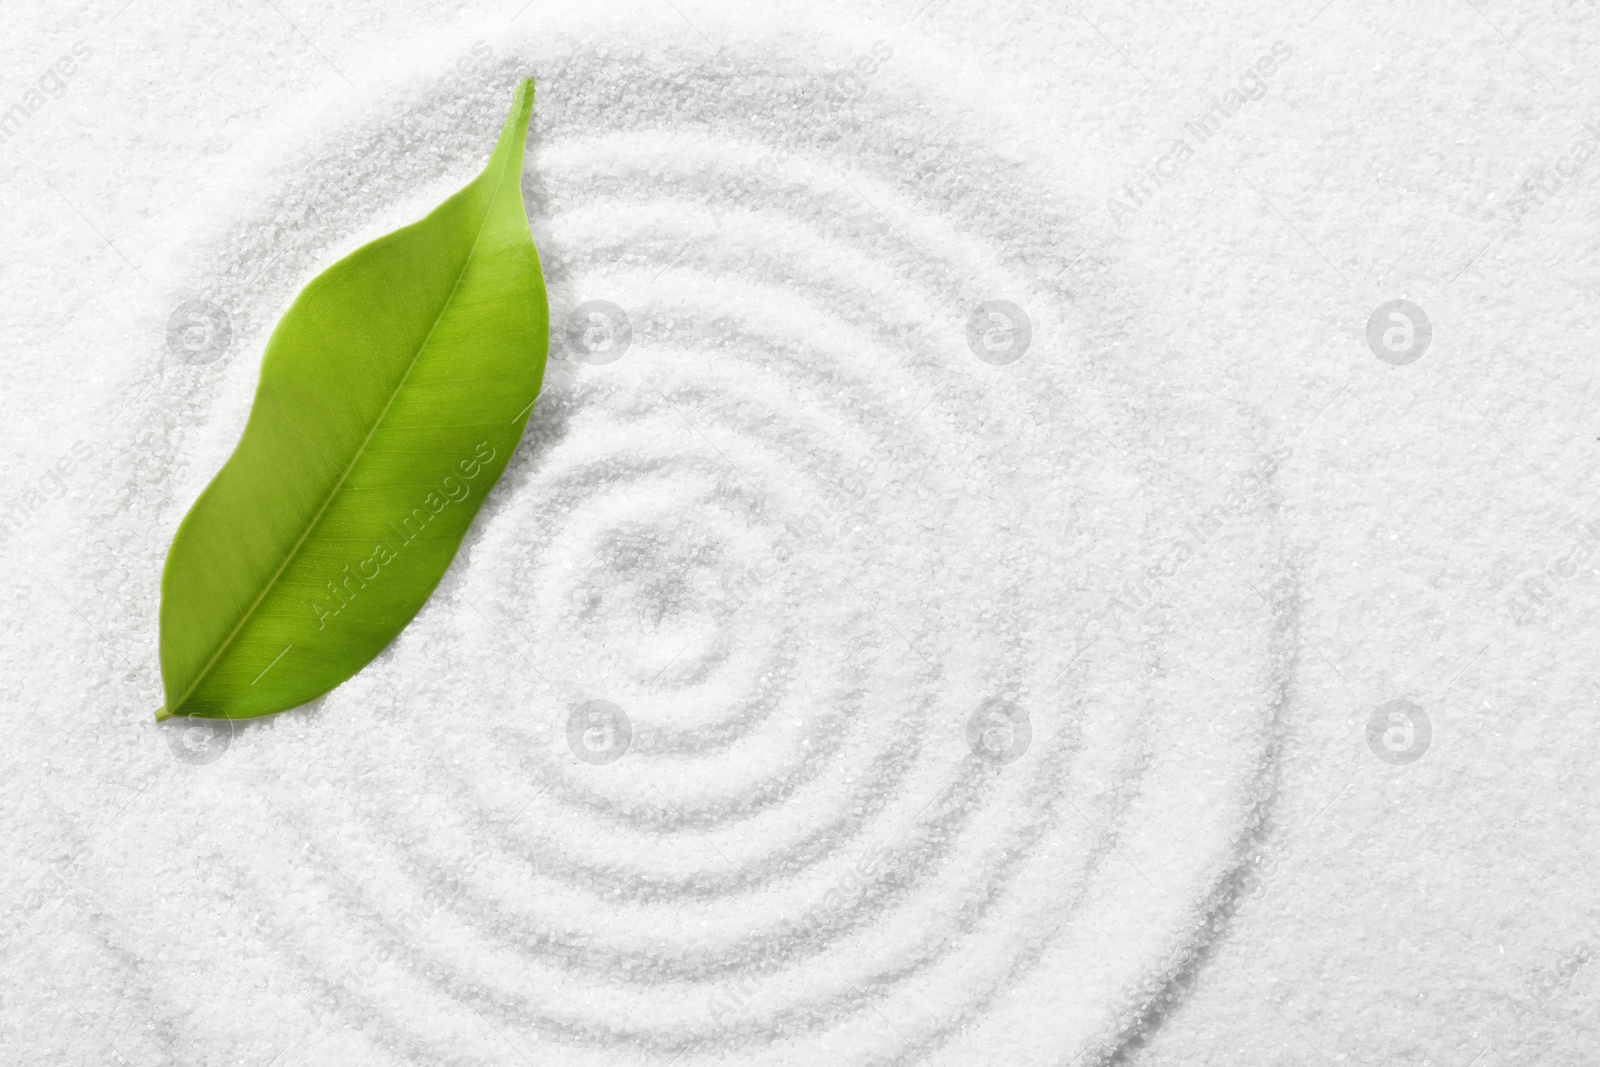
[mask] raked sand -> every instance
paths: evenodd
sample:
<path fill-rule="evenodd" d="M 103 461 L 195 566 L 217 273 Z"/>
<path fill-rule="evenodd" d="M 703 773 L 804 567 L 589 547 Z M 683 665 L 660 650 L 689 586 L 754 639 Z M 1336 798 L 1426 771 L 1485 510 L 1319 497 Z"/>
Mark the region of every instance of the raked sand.
<path fill-rule="evenodd" d="M 1464 733 L 1447 697 L 1478 647 L 1512 640 L 1475 615 L 1434 685 L 1351 682 L 1328 635 L 1372 616 L 1325 606 L 1366 594 L 1329 559 L 1363 498 L 1342 459 L 1387 440 L 1352 425 L 1349 402 L 1398 379 L 1363 346 L 1367 297 L 1349 296 L 1352 337 L 1330 358 L 1307 336 L 1278 341 L 1281 370 L 1238 316 L 1274 286 L 1316 305 L 1352 261 L 1322 264 L 1273 210 L 1227 202 L 1238 229 L 1271 236 L 1277 281 L 1231 259 L 1177 292 L 1150 249 L 1219 240 L 1228 218 L 1192 204 L 1217 184 L 1221 143 L 1261 117 L 1244 108 L 1205 140 L 1184 131 L 1183 99 L 1116 161 L 1087 153 L 1111 110 L 1080 86 L 1083 122 L 1037 110 L 1070 77 L 1040 53 L 1070 29 L 1043 15 L 1039 40 L 983 26 L 964 50 L 946 11 L 755 15 L 667 6 L 477 15 L 372 57 L 313 106 L 261 118 L 149 247 L 129 249 L 142 280 L 102 316 L 121 348 L 97 357 L 96 419 L 65 493 L 5 549 L 25 571 L 31 544 L 55 563 L 16 587 L 68 618 L 51 656 L 76 665 L 52 695 L 16 654 L 13 677 L 73 740 L 24 733 L 9 819 L 26 872 L 13 878 L 4 962 L 8 1060 L 147 1063 L 982 1064 L 1303 1062 L 1353 1054 L 1349 1025 L 1323 1031 L 1301 1011 L 1326 938 L 1357 943 L 1384 923 L 1277 916 L 1297 884 L 1327 885 L 1347 862 L 1319 836 L 1367 832 L 1340 809 L 1431 774 Z M 268 331 L 298 290 L 336 258 L 428 210 L 481 168 L 517 78 L 539 84 L 523 192 L 552 297 L 552 357 L 526 439 L 438 592 L 405 633 L 360 675 L 311 707 L 235 728 L 153 723 L 160 564 L 177 522 L 238 439 Z M 1539 1015 L 1586 995 L 1581 893 L 1549 872 L 1570 944 L 1524 940 L 1482 1042 L 1429 1023 L 1407 1053 L 1384 1022 L 1360 1059 L 1446 1063 L 1423 1048 L 1562 1058 L 1584 1034 L 1533 1041 L 1527 975 L 1554 974 Z M 1316 38 L 1273 33 L 1240 40 L 1217 91 L 1256 69 L 1265 112 L 1307 89 Z M 1367 739 L 1373 709 L 1401 696 L 1431 710 L 1432 756 L 1414 766 Z M 1450 972 L 1425 957 L 1339 991 L 1332 1012 L 1382 1013 L 1408 975 Z M 1426 828 L 1371 877 L 1437 883 Z M 1148 202 L 1124 190 L 1155 165 L 1190 177 Z M 1503 834 L 1463 770 L 1436 785 Z M 1440 348 L 1454 342 L 1445 296 L 1408 290 L 1440 315 Z M 1476 612 L 1512 611 L 1494 589 L 1465 597 Z M 1235 945 L 1276 961 L 1259 983 Z M 1391 502 L 1431 522 L 1427 493 Z M 1262 309 L 1269 334 L 1300 310 Z M 1486 895 L 1515 905 L 1509 872 Z M 1332 699 L 1344 733 L 1314 721 Z"/>

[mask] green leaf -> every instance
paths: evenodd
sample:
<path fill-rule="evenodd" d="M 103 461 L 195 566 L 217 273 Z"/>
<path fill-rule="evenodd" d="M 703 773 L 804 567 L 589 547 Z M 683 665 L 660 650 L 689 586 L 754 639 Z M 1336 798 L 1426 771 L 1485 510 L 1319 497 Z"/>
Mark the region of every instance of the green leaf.
<path fill-rule="evenodd" d="M 430 596 L 519 442 L 541 383 L 548 343 L 548 301 L 521 194 L 521 169 L 533 101 L 532 80 L 522 83 L 493 154 L 483 173 L 422 220 L 362 247 L 312 281 L 289 308 L 268 341 L 254 404 L 239 445 L 180 525 L 168 554 L 162 583 L 161 662 L 166 702 L 156 717 L 248 718 L 287 710 L 322 695 L 360 670 L 400 632 Z"/>

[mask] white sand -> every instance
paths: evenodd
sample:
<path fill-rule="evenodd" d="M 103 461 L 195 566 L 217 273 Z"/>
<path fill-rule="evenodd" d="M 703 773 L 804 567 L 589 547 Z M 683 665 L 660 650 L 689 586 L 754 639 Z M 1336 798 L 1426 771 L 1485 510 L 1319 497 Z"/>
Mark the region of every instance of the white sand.
<path fill-rule="evenodd" d="M 1595 1055 L 1593 717 L 1586 712 L 1594 563 L 1568 566 L 1588 503 L 1592 197 L 1585 170 L 1516 225 L 1506 196 L 1585 137 L 1580 83 L 1593 29 L 1488 12 L 1535 60 L 1518 54 L 1471 7 L 1392 17 L 1376 9 L 1162 13 L 969 11 L 952 2 L 855 11 L 680 8 L 290 11 L 34 13 L 0 100 L 15 99 L 79 39 L 91 55 L 0 153 L 8 215 L 5 415 L 14 531 L 0 547 L 14 578 L 0 680 L 14 694 L 6 811 L 0 1058 L 5 1062 L 760 1064 L 867 1063 L 1588 1063 Z M 524 190 L 551 289 L 555 347 L 528 438 L 435 598 L 390 651 L 317 705 L 216 736 L 155 725 L 158 570 L 174 526 L 238 438 L 267 332 L 299 287 L 336 257 L 426 211 L 480 168 L 517 77 L 540 82 Z M 1107 207 L 1209 103 L 1275 54 L 1248 102 L 1126 220 Z M 1398 295 L 1427 308 L 1436 337 L 1421 361 L 1392 368 L 1366 349 L 1367 314 Z M 1415 763 L 1385 762 L 1367 743 L 1369 717 L 1392 698 L 1423 708 L 1433 737 Z M 168 315 L 187 299 L 224 309 L 230 337 L 220 359 L 187 363 L 167 340 Z M 993 300 L 1024 309 L 1032 337 L 1014 363 L 980 360 L 968 320 Z M 632 340 L 614 362 L 587 360 L 567 317 L 597 300 L 622 309 Z M 614 761 L 568 730 L 574 709 L 623 708 L 632 740 Z M 974 754 L 975 712 L 1025 715 L 1029 736 L 998 759 Z"/>

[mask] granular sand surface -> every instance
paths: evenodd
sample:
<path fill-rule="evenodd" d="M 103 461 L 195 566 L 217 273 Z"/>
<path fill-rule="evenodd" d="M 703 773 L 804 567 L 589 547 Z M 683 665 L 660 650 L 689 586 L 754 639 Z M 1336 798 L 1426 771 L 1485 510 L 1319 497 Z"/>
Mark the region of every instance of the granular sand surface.
<path fill-rule="evenodd" d="M 937 3 L 919 11 L 597 7 L 328 17 L 287 11 L 253 59 L 208 54 L 112 132 L 99 193 L 82 172 L 93 138 L 56 148 L 31 126 L 11 142 L 12 228 L 52 257 L 6 264 L 22 300 L 7 316 L 18 465 L 4 681 L 14 691 L 0 1043 L 16 1062 L 759 1064 L 1582 1062 L 1593 1049 L 1592 832 L 1582 814 L 1595 733 L 1575 717 L 1588 621 L 1586 454 L 1574 451 L 1588 319 L 1549 325 L 1545 379 L 1525 370 L 1507 325 L 1582 284 L 1582 188 L 1548 237 L 1555 280 L 1511 282 L 1547 255 L 1515 229 L 1461 221 L 1470 190 L 1396 194 L 1383 208 L 1404 233 L 1352 234 L 1362 177 L 1305 137 L 1365 15 L 1308 11 L 1267 29 L 1240 11 L 1152 39 L 1111 13 L 968 12 Z M 340 255 L 423 214 L 480 169 L 517 79 L 532 74 L 539 91 L 523 190 L 552 298 L 551 364 L 525 440 L 433 600 L 363 673 L 309 708 L 236 726 L 156 723 L 159 570 L 174 527 L 238 439 L 268 331 L 301 287 Z M 64 29 L 37 12 L 38 67 L 81 36 L 92 43 L 58 110 L 115 90 L 121 59 L 268 31 L 134 9 Z M 1392 366 L 1367 350 L 1367 313 L 1399 296 L 1428 307 L 1437 333 L 1425 361 Z M 255 102 L 203 73 L 287 64 Z M 1244 101 L 1212 129 L 1185 125 L 1234 86 Z M 183 94 L 204 105 L 210 147 L 182 127 Z M 1548 700 L 1511 739 L 1497 709 Z M 83 373 L 67 377 L 42 361 L 76 343 Z M 1387 115 L 1381 78 L 1347 106 Z M 1383 280 L 1398 254 L 1441 266 Z M 1513 189 L 1485 154 L 1477 184 Z M 1285 172 L 1259 158 L 1277 142 L 1297 161 Z"/>

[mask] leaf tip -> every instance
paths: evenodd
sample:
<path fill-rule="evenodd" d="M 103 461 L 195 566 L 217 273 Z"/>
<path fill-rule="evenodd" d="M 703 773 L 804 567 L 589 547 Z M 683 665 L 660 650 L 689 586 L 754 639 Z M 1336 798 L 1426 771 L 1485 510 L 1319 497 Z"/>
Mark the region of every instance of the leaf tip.
<path fill-rule="evenodd" d="M 519 174 L 528 130 L 532 115 L 534 95 L 534 83 L 532 77 L 523 79 L 517 86 L 510 111 L 496 145 L 490 167 L 494 167 L 496 159 L 502 164 L 514 162 Z"/>
<path fill-rule="evenodd" d="M 535 93 L 535 85 L 533 77 L 527 77 L 518 84 L 514 97 L 513 108 L 513 113 L 523 116 L 524 126 L 531 116 Z"/>

